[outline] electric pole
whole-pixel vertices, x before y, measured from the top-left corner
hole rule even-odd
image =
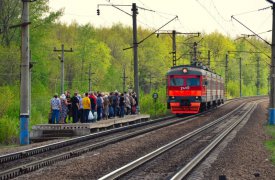
[[[174,29],[172,32],[172,48],[173,52],[172,50],[173,60],[173,66],[176,66],[176,32]]]
[[[227,97],[227,86],[229,77],[228,76],[228,53],[226,54],[225,65],[225,90],[224,94],[225,92],[225,97]]]
[[[172,60],[173,64],[171,65],[176,66],[177,59],[176,54],[176,35],[178,34],[182,34],[195,35],[199,36],[201,34],[199,33],[187,33],[177,32],[174,30],[173,29],[171,34],[171,32],[158,32],[157,35],[158,38],[159,34],[170,34],[168,35],[172,34],[172,53],[171,51],[172,55]]]
[[[240,76],[240,78],[239,76],[240,80],[239,83],[240,81],[240,97],[242,97],[242,58],[240,57],[239,65],[240,73],[239,72]]]
[[[83,81],[83,77],[84,67],[84,58],[82,58],[81,61],[81,83]]]
[[[32,59],[31,50],[29,51],[30,53],[29,58],[30,56],[29,67],[29,113],[30,111],[29,115],[31,119],[31,89],[32,75],[32,69],[33,65],[37,62],[33,62]]]
[[[118,6],[124,6],[126,5],[122,5],[106,4],[98,4],[98,8],[100,6],[110,6],[114,7],[119,10],[131,16],[132,16],[133,24],[133,45],[132,47],[123,49],[123,50],[127,50],[128,49],[133,48],[133,52],[134,68],[134,90],[136,94],[137,102],[138,105],[139,103],[139,86],[138,67],[138,44],[142,43],[144,41],[157,32],[157,31],[165,26],[172,21],[177,18],[177,16],[164,25],[163,26],[152,33],[139,42],[137,40],[137,19],[138,9],[136,5],[136,3],[132,3],[132,10],[131,8],[132,14],[130,14],[123,10],[117,7]],[[140,108],[140,106],[137,105],[137,111],[139,114]],[[100,15],[100,11],[101,10],[97,9],[97,15]],[[148,10],[151,11],[153,10]]]
[[[89,91],[90,93],[92,89],[92,85],[91,78],[92,74],[96,74],[94,73],[92,73],[91,70],[91,64],[89,64]]]
[[[257,85],[257,95],[259,92],[259,77],[260,75],[258,67],[259,69],[259,56],[257,56],[257,64],[258,62],[257,67],[257,82],[256,87]],[[241,81],[242,71],[241,73],[242,69],[242,59],[240,58],[239,66],[240,70],[240,98],[242,95],[242,86]],[[254,53],[258,54],[259,53],[263,53],[261,52],[245,51],[228,51],[228,53],[237,53],[235,52],[242,53],[250,53],[248,54]],[[228,55],[227,53],[226,58],[228,61]],[[226,64],[228,63],[227,61]]]
[[[261,57],[257,56],[257,95],[260,95],[260,91],[259,93],[260,89],[260,58]]]
[[[140,103],[139,98],[139,85],[138,68],[138,50],[137,33],[137,24],[136,17],[138,13],[136,5],[136,3],[133,3],[132,5],[132,9],[133,29],[133,45],[134,63],[134,89],[136,94],[137,100],[138,105]],[[137,111],[139,114],[140,109],[139,108],[140,106],[137,107]]]
[[[61,71],[60,80],[61,88],[60,92],[61,90],[60,94],[62,94],[64,91],[64,53],[67,52],[73,52],[72,48],[69,50],[65,50],[64,48],[64,44],[61,45],[61,50],[57,50],[55,46],[54,49],[54,51],[57,52],[61,52],[61,56],[60,60],[61,64]]]
[[[30,93],[29,84],[30,84],[29,80],[29,57],[30,53],[29,48],[29,2],[23,0],[22,20],[21,31],[22,29],[21,50],[21,72],[20,93],[20,143],[21,145],[25,145],[29,144],[29,133],[28,129],[29,123],[29,117],[30,113],[29,111],[30,107],[29,102],[29,97]]]
[[[198,43],[194,42],[193,49],[194,56],[193,57],[193,63],[192,64],[197,62],[197,44]]]
[[[208,50],[208,63],[207,64],[210,69],[210,50]]]
[[[275,86],[274,88],[275,84],[275,11],[274,2],[270,0],[266,0],[272,4],[273,17],[272,28],[272,36],[271,53],[271,61],[270,78],[270,86],[271,90],[270,91],[270,96],[269,113],[269,123],[270,125],[274,125],[275,123]]]
[[[125,92],[126,86],[126,79],[129,77],[126,77],[126,69],[124,64],[123,69],[123,77],[121,77],[123,80],[123,94]]]

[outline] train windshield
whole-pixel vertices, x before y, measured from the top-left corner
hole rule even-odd
[[[189,78],[185,80],[187,81],[186,82],[187,86],[200,86],[200,79],[198,78]]]
[[[170,80],[170,86],[183,86],[184,84],[184,79],[183,78],[179,78],[171,77]]]

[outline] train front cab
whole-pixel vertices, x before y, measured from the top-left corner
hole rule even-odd
[[[170,108],[172,113],[175,114],[194,114],[199,113],[201,107],[202,95],[203,97],[205,91],[205,87],[203,86],[202,85],[202,76],[198,75],[169,75],[167,78],[167,84],[168,108]]]

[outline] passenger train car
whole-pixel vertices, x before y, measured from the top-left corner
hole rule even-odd
[[[210,71],[206,66],[190,65],[173,66],[167,73],[167,108],[170,109],[173,114],[195,114],[208,108],[217,106],[224,103],[224,82],[222,77]]]

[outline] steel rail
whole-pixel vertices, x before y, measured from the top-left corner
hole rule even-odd
[[[120,132],[131,129],[156,123],[166,120],[174,118],[177,118],[173,115],[169,115],[171,116],[161,117],[163,118],[153,119],[148,121],[126,126],[108,130],[100,132],[82,136],[74,138],[68,139],[70,140],[65,140],[58,142],[53,143],[42,146],[37,147],[12,153],[1,155],[0,156],[0,163],[4,163],[12,161],[29,157],[35,155],[47,152],[48,151],[57,149],[61,148],[89,140],[107,135],[114,133]],[[183,118],[180,119],[182,120],[186,120],[195,117],[199,116],[212,111],[214,109],[208,109],[210,110],[201,113]],[[231,99],[230,102],[234,101],[235,100]],[[171,122],[170,121],[171,125],[175,123]],[[168,122],[167,127],[169,123],[170,122]],[[236,101],[238,100],[237,98]],[[220,106],[221,107],[224,105]]]
[[[246,104],[244,103],[242,104],[234,110],[227,114],[208,124],[204,125],[204,126],[193,131],[173,141],[164,146],[163,146],[152,152],[131,162],[124,166],[100,178],[99,180],[103,180],[116,179],[132,170],[158,156],[168,150],[183,142],[196,135],[203,131],[220,122],[237,111]]]
[[[18,176],[41,168],[52,164],[56,162],[78,156],[89,151],[99,148],[108,144],[120,141],[129,138],[148,132],[154,130],[167,126],[179,123],[185,123],[190,121],[196,117],[212,111],[213,109],[208,110],[202,113],[190,116],[172,121],[167,122],[163,124],[148,128],[143,131],[137,131],[136,133],[132,133],[127,136],[123,136],[110,140],[87,146],[71,151],[67,153],[63,153],[59,155],[50,157],[46,159],[30,163],[26,165],[20,166],[0,172],[0,180],[13,178]],[[84,141],[99,137],[113,133],[120,132],[125,130],[143,126],[153,124],[167,119],[176,118],[172,115],[166,117],[135,124],[118,128],[97,133],[75,138],[68,140],[34,148],[18,152],[0,156],[0,163],[12,161],[13,160],[25,158],[34,155],[46,152],[52,150],[75,144],[81,142],[79,141]],[[187,121],[181,121],[183,120],[189,120]]]
[[[117,128],[104,131],[87,135],[79,137],[68,139],[70,140],[65,140],[58,142],[53,143],[42,146],[37,147],[12,153],[1,155],[0,156],[0,163],[4,163],[12,161],[29,157],[35,155],[47,152],[48,151],[58,149],[85,141],[104,136],[113,133],[120,132],[125,130],[143,126],[155,123],[176,117],[173,115],[169,115],[171,116],[168,116],[156,119],[150,120],[146,122],[137,123],[132,125]],[[181,119],[184,120],[197,116],[199,116],[213,110],[214,109],[210,109],[210,110],[204,112],[196,115],[187,117]],[[238,97],[236,100],[232,99],[228,100],[226,103],[220,106],[221,107],[225,105],[234,101],[240,100]]]
[[[68,140],[64,140],[59,142],[49,144],[25,150],[20,151],[18,152],[1,155],[0,156],[0,163],[4,163],[19,159],[21,159],[52,150],[58,149],[85,141],[104,136],[109,134],[123,131],[129,129],[131,129],[151,124],[159,122],[165,120],[173,118],[175,116],[167,116],[167,117],[155,119],[156,120],[150,120],[146,122],[137,123],[132,125],[117,128],[104,131],[87,135],[82,136],[74,138]]]
[[[248,111],[247,111],[237,120],[233,123],[223,132],[214,140],[205,148],[194,158],[179,171],[170,179],[173,180],[180,180],[184,178],[188,174],[192,171],[192,169],[200,163],[202,159],[204,159],[209,153],[211,151],[230,133],[234,128],[236,128],[239,123],[245,118],[249,115],[251,115],[253,111],[254,111],[256,107],[256,103],[254,102],[253,104]]]
[[[141,130],[130,133],[105,140],[104,141],[93,144],[79,148],[76,149],[71,151],[66,152],[46,158],[33,162],[23,165],[18,166],[4,171],[0,172],[0,180],[4,180],[16,177],[20,175],[28,173],[39,169],[43,167],[51,165],[59,161],[79,156],[82,154],[96,149],[107,145],[113,143],[117,142],[137,136],[142,134],[168,126],[179,123],[186,123],[192,120],[198,116],[199,115],[193,115],[195,116],[183,118],[180,120],[171,121],[151,127],[146,128]],[[182,121],[182,119],[188,119],[188,121]]]

